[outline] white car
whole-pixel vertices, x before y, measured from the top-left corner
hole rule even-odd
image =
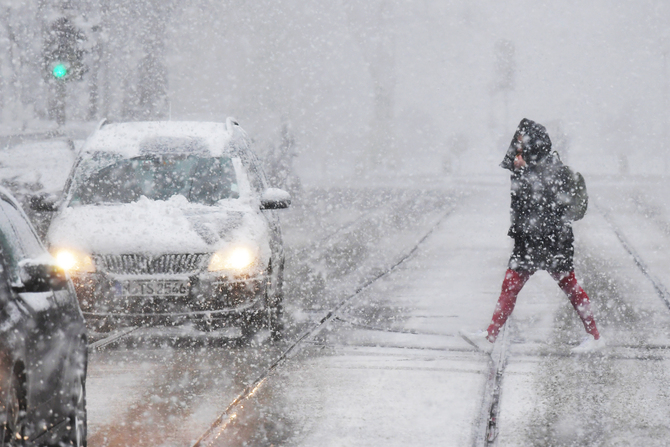
[[[225,123],[187,122],[160,122],[102,123],[81,148],[61,198],[56,202],[33,200],[33,208],[40,210],[51,209],[56,211],[46,236],[51,250],[60,265],[71,274],[84,315],[91,322],[98,321],[100,327],[119,324],[166,325],[193,321],[202,329],[234,324],[241,327],[244,335],[252,335],[261,324],[269,327],[274,338],[281,337],[282,287],[284,256],[280,226],[275,210],[290,205],[290,195],[285,191],[268,187],[259,162],[251,150],[249,137],[230,117]]]

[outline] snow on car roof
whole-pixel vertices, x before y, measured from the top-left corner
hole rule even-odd
[[[226,123],[204,122],[188,122],[168,121],[112,123],[103,125],[89,137],[81,152],[106,152],[117,153],[124,157],[134,157],[146,152],[146,146],[157,139],[175,139],[196,142],[197,149],[209,151],[212,156],[219,156],[235,147],[248,146],[248,140],[246,134],[233,119],[228,118]]]

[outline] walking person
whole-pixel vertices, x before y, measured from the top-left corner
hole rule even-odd
[[[522,119],[500,167],[511,170],[511,224],[508,235],[514,239],[514,247],[502,285],[502,290],[487,330],[478,332],[474,337],[494,343],[501,329],[514,309],[518,294],[531,276],[538,270],[546,270],[567,296],[580,318],[588,335],[580,345],[574,348],[572,352],[590,352],[604,347],[604,342],[599,333],[591,310],[589,298],[575,278],[573,259],[574,249],[574,239],[569,210],[571,199],[575,194],[571,170],[561,163],[556,153],[551,151],[551,141],[545,127],[528,119]]]

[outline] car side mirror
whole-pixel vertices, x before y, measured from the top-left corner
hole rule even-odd
[[[67,288],[68,282],[68,278],[64,270],[53,264],[35,262],[32,259],[19,263],[19,276],[26,292],[43,292],[53,290],[61,290]]]
[[[57,210],[58,208],[57,204],[58,198],[52,195],[44,193],[29,196],[29,203],[30,209],[37,211],[44,212],[52,212]]]
[[[273,210],[276,209],[283,209],[288,208],[291,203],[291,197],[289,193],[281,189],[275,188],[268,188],[262,193],[261,198],[261,209]]]

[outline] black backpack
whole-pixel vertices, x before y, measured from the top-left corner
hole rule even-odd
[[[568,184],[568,195],[564,203],[568,204],[566,212],[567,219],[574,221],[582,219],[586,213],[588,206],[588,195],[584,178],[580,173],[575,171],[568,166],[563,164],[558,153],[554,150],[553,155],[554,163],[559,163],[564,171]]]
[[[573,170],[569,167],[565,166],[569,174],[570,184],[570,203],[566,212],[566,215],[570,220],[575,221],[582,219],[587,211],[588,205],[588,195],[584,178],[580,173]]]

